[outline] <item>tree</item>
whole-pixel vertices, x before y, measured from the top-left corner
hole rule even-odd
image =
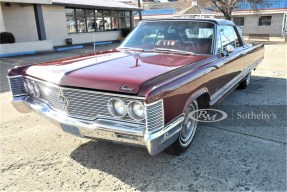
[[[264,0],[210,0],[213,5],[224,15],[225,19],[230,20],[231,20],[231,18],[233,10],[237,8],[239,3],[242,2],[248,2],[252,4],[254,8],[258,3],[259,3],[263,1]]]
[[[239,4],[243,2],[250,3],[254,10],[258,9],[256,8],[259,3],[265,2],[265,3],[269,2],[269,3],[273,1],[259,0],[197,0],[197,1],[198,3],[200,5],[207,8],[212,6],[215,7],[215,10],[221,12],[227,20],[231,20],[232,13],[234,10],[234,9],[238,8]],[[196,0],[178,0],[177,2],[172,5],[172,7],[180,10],[188,7],[191,6],[192,2],[192,1],[196,1]]]

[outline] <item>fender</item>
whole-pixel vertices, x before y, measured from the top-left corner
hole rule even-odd
[[[210,98],[210,95],[208,89],[205,87],[202,88],[196,91],[190,96],[186,102],[185,106],[184,107],[183,113],[186,111],[189,106],[191,102],[197,99],[201,96],[207,93],[209,98]]]

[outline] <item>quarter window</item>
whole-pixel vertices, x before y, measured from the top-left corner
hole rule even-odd
[[[230,26],[226,25],[227,26],[220,26],[219,31],[220,29],[220,34],[221,42],[223,49],[228,45],[233,45],[231,46],[237,47],[242,46],[236,33],[233,27],[234,26]]]
[[[261,16],[260,15],[259,20],[258,26],[271,26],[272,16]]]

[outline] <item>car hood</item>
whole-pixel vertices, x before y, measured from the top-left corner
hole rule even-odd
[[[193,63],[207,58],[209,56],[197,55],[196,56],[190,55],[167,54],[159,53],[139,53],[117,52],[110,52],[102,54],[96,55],[91,55],[51,62],[33,65],[27,69],[26,74],[33,77],[54,83],[63,86],[79,87],[83,88],[101,90],[116,92],[122,92],[134,94],[137,94],[141,86],[145,81],[185,65]]]

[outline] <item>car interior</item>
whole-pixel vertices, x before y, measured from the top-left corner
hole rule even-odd
[[[185,23],[167,22],[167,23],[157,26],[143,28],[144,30],[139,33],[135,34],[135,38],[138,41],[133,41],[140,43],[141,48],[165,48],[174,49],[191,52],[199,54],[212,54],[212,48],[214,32],[214,25],[210,23],[206,23],[202,22],[201,23],[193,22]]]

